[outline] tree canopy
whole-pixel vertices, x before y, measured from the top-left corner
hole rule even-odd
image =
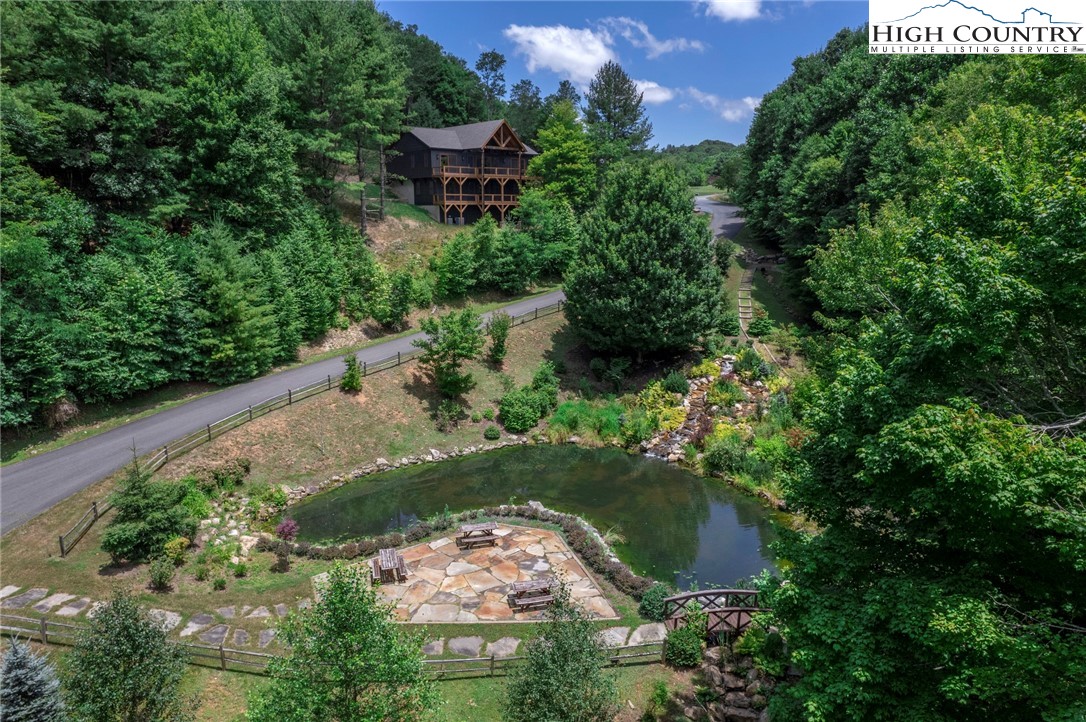
[[[616,355],[682,351],[710,333],[721,316],[724,283],[713,257],[712,236],[705,221],[694,214],[693,203],[682,180],[666,164],[618,164],[609,171],[598,201],[585,220],[583,240],[566,276],[565,286],[568,302],[566,313],[574,329],[592,349]]]
[[[645,150],[652,135],[652,126],[646,115],[642,94],[637,88],[635,83],[616,61],[608,61],[599,69],[589,85],[585,100],[585,120],[599,163],[604,165],[617,160],[627,159],[636,152]]]

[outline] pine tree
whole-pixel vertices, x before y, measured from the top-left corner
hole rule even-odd
[[[59,681],[52,666],[44,657],[34,654],[28,645],[13,638],[4,656],[0,670],[0,718],[7,722],[61,722],[65,719],[63,702],[60,695]]]
[[[421,327],[426,336],[412,343],[423,351],[418,360],[425,367],[442,394],[448,398],[455,398],[465,393],[475,385],[471,374],[462,370],[463,363],[477,358],[484,345],[483,333],[479,327],[481,317],[471,307],[458,311],[454,311],[438,318],[427,318],[422,321]]]
[[[706,223],[694,214],[691,199],[673,168],[664,164],[616,165],[607,177],[599,202],[586,221],[583,241],[566,277],[567,315],[572,325],[592,349],[611,354],[674,353],[688,348],[713,330],[722,308],[723,280],[713,257],[711,233]]]
[[[642,94],[628,74],[615,61],[609,61],[599,69],[590,84],[586,98],[585,117],[589,135],[597,151],[597,160],[603,165],[626,158],[645,149],[652,136],[652,126],[646,116],[642,101]]]
[[[499,114],[501,102],[505,94],[505,79],[503,70],[506,64],[506,58],[494,49],[481,53],[475,67],[481,78],[486,91],[488,119],[495,119]]]
[[[536,135],[540,125],[545,117],[545,110],[539,89],[531,80],[523,79],[515,84],[511,89],[506,114],[506,119],[522,141],[530,145],[534,145],[536,141]]]

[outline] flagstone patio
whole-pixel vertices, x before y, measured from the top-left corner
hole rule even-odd
[[[377,589],[380,596],[394,605],[398,619],[415,623],[459,623],[533,621],[543,617],[544,610],[513,612],[506,599],[513,582],[553,577],[563,580],[569,585],[572,598],[593,619],[617,619],[618,615],[582,564],[560,536],[552,531],[500,524],[495,533],[500,538],[495,546],[463,550],[458,548],[452,535],[400,550],[408,570],[407,582],[400,584],[383,584]]]

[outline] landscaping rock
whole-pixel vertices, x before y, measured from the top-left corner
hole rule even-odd
[[[285,604],[281,603],[274,606],[276,614],[280,617],[286,617],[289,613],[289,607]]]
[[[229,606],[216,609],[216,613],[220,616],[227,619],[233,618],[235,615],[235,606]]]
[[[267,647],[274,639],[276,635],[276,630],[272,629],[265,629],[260,631],[258,639],[258,646],[263,649]]]
[[[47,596],[48,590],[44,588],[32,588],[23,593],[4,600],[0,606],[4,608],[22,608],[30,604],[35,603]]]
[[[14,585],[8,585],[0,589],[0,599],[3,599],[13,594],[21,588],[21,587]]]
[[[159,624],[165,632],[169,632],[176,628],[181,623],[181,616],[179,613],[160,609],[152,609],[148,611],[148,616]]]
[[[488,644],[486,650],[486,656],[493,656],[497,658],[501,658],[514,656],[521,641],[519,638],[511,637],[503,637],[496,641]]]
[[[247,618],[263,618],[272,617],[271,613],[266,606],[260,606],[247,615]]]
[[[33,607],[34,610],[41,613],[48,613],[56,606],[74,599],[76,595],[59,593],[56,593],[47,597]]]
[[[473,636],[469,637],[459,637],[448,639],[448,648],[455,653],[467,657],[478,657],[484,640],[478,636]]]
[[[233,644],[236,646],[246,646],[249,644],[250,636],[247,631],[239,628],[234,630],[233,639]]]
[[[632,646],[641,644],[645,644],[662,641],[666,638],[666,626],[662,623],[648,623],[638,627],[629,638],[628,645]]]
[[[599,637],[604,646],[611,648],[623,646],[629,634],[629,627],[614,627],[599,631]]]
[[[212,627],[198,636],[200,640],[207,644],[218,646],[224,642],[229,630],[228,624],[220,624]]]
[[[214,618],[211,614],[201,613],[193,616],[179,634],[183,638],[191,635],[206,627],[214,622]]]
[[[58,610],[56,614],[62,617],[75,617],[87,608],[91,601],[88,597],[83,598],[70,602]]]
[[[422,648],[423,653],[427,656],[436,657],[443,655],[445,640],[443,639],[438,639],[424,645]]]
[[[725,704],[732,707],[747,708],[751,706],[751,700],[742,692],[728,692],[725,696]]]
[[[741,690],[745,688],[746,684],[744,679],[730,672],[725,672],[722,676],[723,686],[729,690]]]
[[[726,707],[723,709],[725,722],[754,722],[759,719],[760,715],[758,711],[752,709],[733,707]]]
[[[724,688],[723,676],[719,668],[708,664],[707,666],[703,667],[702,671],[706,681],[713,690],[718,690]]]

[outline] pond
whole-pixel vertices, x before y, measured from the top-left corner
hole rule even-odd
[[[378,535],[442,512],[447,504],[451,512],[536,500],[553,509],[583,516],[603,532],[614,528],[626,541],[615,545],[616,553],[638,573],[687,588],[695,581],[701,589],[732,585],[737,579],[750,577],[775,566],[769,546],[775,539],[774,513],[755,500],[712,480],[707,480],[661,461],[627,453],[618,449],[586,449],[571,445],[542,445],[511,448],[381,473],[316,496],[292,508],[290,514],[300,525],[299,539],[314,541]]]

